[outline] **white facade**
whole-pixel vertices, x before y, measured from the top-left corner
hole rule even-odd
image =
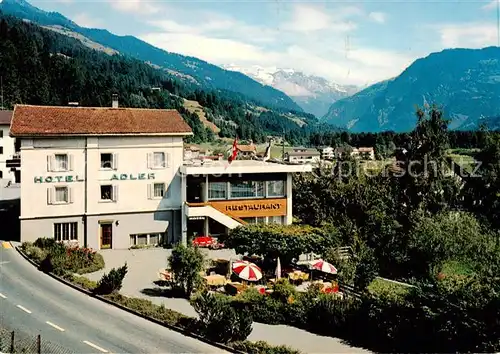
[[[320,153],[316,151],[312,152],[292,152],[286,153],[286,160],[291,163],[302,164],[315,164],[319,162],[320,160]]]
[[[5,124],[1,124],[0,127],[0,179],[7,179],[14,183],[15,179],[14,172],[11,172],[9,168],[6,167],[6,161],[13,158],[15,153],[15,139],[9,136],[10,125]]]
[[[328,147],[322,147],[317,150],[319,150],[321,155],[321,159],[329,159],[331,160],[335,158],[335,149],[332,147]]]
[[[22,241],[33,241],[40,237],[52,237],[66,241],[77,241],[81,244],[96,249],[107,247],[124,250],[134,245],[161,243],[162,236],[171,239],[180,234],[180,212],[182,203],[181,192],[181,182],[178,171],[183,161],[183,136],[138,136],[114,136],[51,138],[22,138],[21,143],[21,229]]]

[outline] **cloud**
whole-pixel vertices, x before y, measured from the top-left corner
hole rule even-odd
[[[437,29],[441,39],[441,44],[446,48],[455,48],[459,47],[468,48],[481,48],[498,44],[498,29],[494,24],[482,23],[462,23],[460,24],[448,24],[442,25]]]
[[[132,13],[144,15],[149,15],[157,13],[162,9],[154,4],[153,6],[151,1],[137,0],[108,0],[112,7],[117,10],[123,12],[128,13]]]
[[[96,28],[102,25],[102,22],[98,19],[89,17],[86,13],[79,13],[73,17],[73,21],[79,25],[83,27],[92,28]]]
[[[385,13],[381,12],[370,12],[368,15],[368,16],[372,21],[382,24],[386,22],[387,15]]]
[[[483,6],[482,7],[483,10],[492,10],[497,8],[498,5],[499,7],[500,1],[500,0],[491,0],[489,3]]]
[[[297,4],[293,6],[291,19],[281,25],[281,28],[288,31],[305,32],[313,32],[325,30],[340,32],[347,32],[356,28],[356,24],[351,21],[347,21],[348,18],[360,14],[361,12],[358,8],[351,6],[341,7],[329,13],[323,9],[316,6],[301,4]]]

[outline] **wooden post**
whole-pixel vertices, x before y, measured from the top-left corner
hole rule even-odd
[[[10,352],[13,353],[15,352],[15,348],[14,344],[15,338],[15,333],[13,330],[11,333],[11,339]]]
[[[41,336],[39,333],[37,336],[37,353],[40,354],[41,354]]]

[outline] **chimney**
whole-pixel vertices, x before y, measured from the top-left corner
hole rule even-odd
[[[119,107],[118,100],[118,94],[112,94],[112,108],[117,108]]]

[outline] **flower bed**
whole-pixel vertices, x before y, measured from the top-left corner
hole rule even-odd
[[[91,273],[103,269],[105,264],[102,256],[92,249],[75,246],[67,246],[61,243],[56,242],[52,239],[44,238],[39,238],[34,243],[24,242],[21,247],[26,254],[34,261],[42,266],[47,267],[49,271],[59,274],[66,272],[81,274]]]

